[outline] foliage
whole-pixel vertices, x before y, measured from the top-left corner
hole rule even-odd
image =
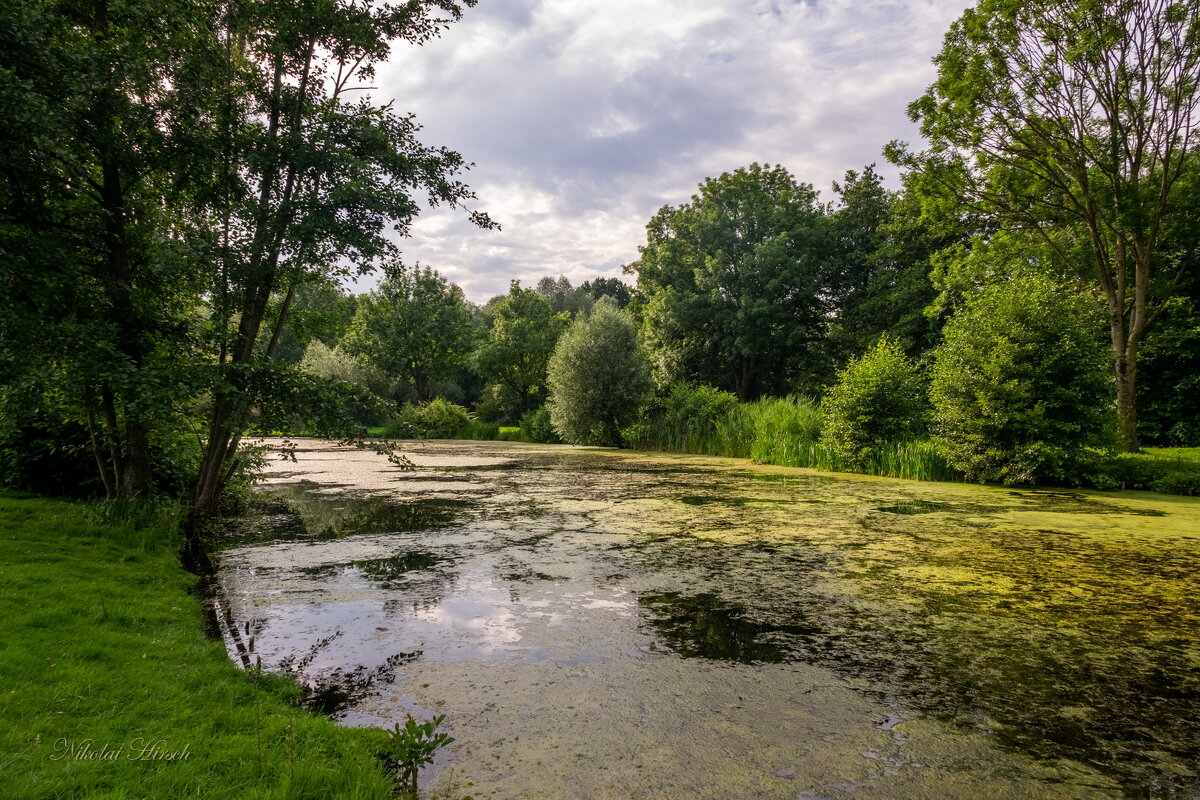
[[[328,381],[359,386],[361,392],[368,392],[372,395],[386,395],[387,382],[379,372],[337,346],[331,348],[315,337],[309,344],[299,365],[300,370],[310,375]],[[366,403],[361,402],[357,395],[350,395],[346,397],[345,414],[362,424],[371,424],[379,418],[379,403],[373,399]]]
[[[622,442],[620,427],[633,421],[651,389],[648,361],[637,339],[637,333],[632,321],[611,302],[599,302],[589,318],[577,320],[567,331],[557,345],[549,364],[548,381],[550,387],[549,410],[552,427],[565,441],[575,444],[616,445]]]
[[[486,339],[473,354],[473,368],[486,379],[500,385],[501,392],[514,400],[514,407],[502,409],[500,418],[515,420],[542,402],[546,395],[546,374],[549,361],[559,337],[569,321],[568,315],[555,313],[550,302],[533,290],[521,289],[518,281],[514,281],[507,296],[496,303],[492,310],[493,325]]]
[[[981,288],[946,325],[944,342],[935,352],[931,390],[937,440],[950,463],[974,480],[1021,484],[1068,480],[1075,466],[1085,457],[1085,446],[1099,441],[1110,405],[1105,400],[1112,381],[1104,365],[1104,349],[1098,330],[1103,326],[1093,299],[1040,274],[1025,274]]]
[[[527,413],[521,418],[519,427],[526,441],[537,443],[560,443],[560,439],[552,427],[549,409],[544,405]]]
[[[453,367],[462,364],[475,341],[472,318],[461,289],[449,283],[433,269],[419,267],[409,269],[394,263],[387,268],[387,277],[377,289],[359,298],[355,315],[341,346],[406,385],[410,396],[421,402],[431,400],[437,383],[451,376]]]
[[[680,452],[704,452],[717,435],[719,427],[725,424],[738,404],[736,396],[731,393],[705,385],[693,386],[682,381],[671,386],[669,393],[647,410],[644,416],[648,430],[641,435],[651,437],[655,444],[655,449],[667,449]]]
[[[1170,246],[1174,218],[1196,203],[1194,181],[1198,168],[1193,137],[1200,124],[1200,16],[1190,4],[1163,0],[1063,3],[1052,0],[984,0],[953,24],[937,59],[938,79],[909,109],[932,147],[916,157],[893,145],[889,157],[926,175],[936,202],[952,214],[964,201],[1013,229],[1030,232],[1043,242],[1059,266],[1090,282],[1105,300],[1115,366],[1119,438],[1126,448],[1137,448],[1135,398],[1138,350],[1151,320],[1176,289],[1178,275],[1196,271],[1195,250]]]
[[[1148,334],[1140,356],[1139,377],[1139,429],[1143,438],[1151,442],[1181,446],[1200,446],[1200,308],[1192,298],[1175,298],[1166,304],[1163,314]]]
[[[1168,494],[1200,496],[1200,448],[1146,448],[1139,454],[1114,454],[1103,452],[1097,453],[1083,465],[1078,476],[1079,483],[1107,490],[1121,489],[1153,491]]]
[[[0,647],[0,670],[6,677],[0,744],[7,762],[0,774],[0,796],[8,798],[61,797],[201,797],[223,800],[355,797],[364,800],[388,800],[394,785],[375,757],[382,734],[376,730],[347,728],[296,706],[301,691],[294,682],[270,674],[256,680],[232,664],[221,642],[203,634],[204,613],[194,592],[195,577],[180,566],[179,505],[145,500],[78,503],[16,498],[0,492],[0,560],[5,564],[0,599],[5,609],[5,646]],[[91,739],[93,754],[104,746],[125,748],[120,759],[79,761],[60,756],[55,744],[64,740],[79,745]],[[141,737],[164,741],[162,752],[188,751],[187,758],[152,762],[131,760],[130,742]]]
[[[275,351],[275,358],[285,363],[297,363],[301,361],[310,343],[319,341],[330,348],[336,347],[346,333],[354,316],[358,297],[344,292],[340,286],[332,282],[303,283],[297,287],[290,305],[287,310],[287,318]],[[268,318],[272,331],[282,310],[282,297],[277,297],[268,310]],[[270,342],[261,342],[263,347]]]
[[[857,465],[850,464],[821,439],[823,412],[818,404],[805,397],[763,398],[750,403],[733,405],[704,432],[668,424],[660,407],[626,430],[631,446],[641,449],[682,452],[753,459],[757,462],[796,467],[807,467],[830,471],[854,471],[899,478],[925,480],[960,480],[961,474],[950,467],[932,442],[926,439],[887,441],[873,448],[869,458]]]
[[[428,403],[419,405],[407,405],[402,408],[400,418],[416,435],[426,438],[448,439],[461,438],[471,425],[472,417],[467,409],[440,398],[436,398]]]
[[[689,204],[662,207],[647,225],[647,243],[639,248],[639,258],[625,267],[627,273],[636,274],[638,291],[647,305],[643,317],[647,343],[654,356],[661,385],[683,379],[734,390],[744,401],[785,381],[790,367],[819,330],[821,305],[817,298],[822,231],[816,193],[810,185],[798,183],[785,168],[754,164],[703,182]]]
[[[5,280],[0,282],[0,379],[20,385],[64,425],[87,427],[89,447],[71,472],[94,470],[108,495],[132,496],[148,491],[156,481],[152,439],[189,398],[190,380],[176,362],[192,350],[200,281],[191,268],[198,244],[181,235],[169,210],[190,202],[192,187],[208,162],[195,156],[193,133],[207,111],[194,103],[216,49],[209,25],[216,4],[134,0],[117,4],[73,4],[47,0],[32,0],[0,6],[0,192],[0,248],[4,253]],[[63,443],[52,440],[46,445],[64,455]]]
[[[421,0],[400,4],[364,4],[340,0],[197,2],[66,3],[36,0],[0,8],[0,128],[3,132],[0,238],[12,279],[0,287],[0,378],[48,398],[57,417],[87,427],[89,454],[107,494],[126,498],[154,490],[166,432],[197,434],[195,415],[203,415],[202,440],[190,502],[198,512],[211,510],[237,470],[240,440],[251,426],[269,424],[259,411],[300,413],[321,387],[294,367],[300,348],[281,351],[290,310],[309,290],[366,270],[398,250],[388,225],[404,236],[418,210],[415,195],[425,194],[431,204],[463,205],[472,195],[457,178],[466,167],[458,153],[419,144],[414,120],[356,95],[397,40],[419,45],[437,34],[475,0]],[[327,402],[310,421],[326,433],[354,437],[358,424]],[[474,223],[491,228],[487,216],[471,213]]]
[[[873,348],[857,358],[853,358],[837,375],[837,381],[828,391],[823,402],[825,421],[823,438],[838,456],[856,468],[868,463],[874,455],[874,450],[886,442],[911,439],[924,432],[927,419],[927,402],[923,380],[915,364],[907,358],[897,341],[884,334]]]
[[[454,742],[454,738],[443,732],[434,732],[445,720],[445,714],[438,715],[427,721],[420,723],[409,713],[403,727],[397,722],[392,730],[386,730],[387,741],[383,757],[388,768],[398,776],[400,784],[415,796],[418,789],[418,774],[421,767],[432,762],[435,754],[443,747]]]

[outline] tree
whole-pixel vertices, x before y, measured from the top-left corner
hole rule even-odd
[[[521,288],[518,281],[513,281],[508,295],[492,307],[493,325],[487,338],[474,354],[473,360],[476,371],[487,380],[496,382],[511,393],[516,400],[513,419],[519,418],[542,403],[546,394],[546,373],[548,362],[558,340],[570,320],[567,314],[556,314],[549,301],[535,291]]]
[[[434,381],[450,376],[452,367],[462,364],[475,340],[471,312],[459,287],[451,284],[433,269],[418,266],[412,269],[396,264],[389,268],[388,276],[377,289],[360,298],[355,316],[343,343],[345,349],[406,384],[412,397],[421,403],[431,400]]]
[[[602,297],[611,297],[619,309],[624,309],[630,302],[632,298],[630,287],[618,278],[607,278],[599,277],[579,285],[579,290],[594,300],[598,300]]]
[[[31,0],[3,4],[0,14],[0,232],[6,274],[0,284],[0,374],[21,392],[7,395],[18,402],[39,404],[64,427],[84,426],[98,476],[109,497],[132,497],[150,490],[154,483],[153,455],[171,436],[172,415],[189,387],[176,356],[194,352],[193,324],[200,284],[190,265],[194,244],[181,236],[171,210],[188,201],[207,161],[193,134],[208,109],[200,100],[213,82],[210,67],[218,52],[210,30],[216,3],[142,0],[71,2]]]
[[[313,341],[319,341],[331,348],[336,347],[347,332],[356,310],[357,298],[345,292],[339,285],[332,283],[312,283],[298,287],[288,311],[288,319],[275,352],[276,359],[285,363],[297,363],[304,357],[307,348]],[[283,299],[277,295],[275,303],[268,313],[269,327],[272,331]]]
[[[817,337],[821,322],[821,305],[818,299],[821,215],[812,186],[798,183],[784,168],[754,164],[703,182],[689,204],[662,207],[647,226],[647,243],[639,248],[639,259],[625,266],[625,273],[637,275],[638,292],[647,300],[643,317],[648,341],[657,361],[669,372],[661,377],[667,383],[680,379],[733,388],[742,400],[752,399],[761,389],[781,386],[790,365],[807,344]]]
[[[877,448],[886,442],[911,438],[925,430],[928,416],[928,402],[923,379],[916,366],[906,355],[898,342],[885,334],[870,350],[852,360],[838,373],[836,382],[828,391],[822,403],[825,420],[821,438],[842,458],[859,470],[873,461]]]
[[[1055,0],[985,0],[953,24],[937,59],[939,78],[909,109],[932,147],[916,157],[893,145],[890,158],[933,177],[951,203],[964,199],[1010,226],[1039,236],[1061,264],[1092,285],[1106,305],[1115,374],[1119,440],[1126,449],[1137,450],[1136,382],[1139,350],[1147,329],[1174,291],[1183,272],[1196,266],[1163,250],[1162,242],[1171,217],[1187,199],[1187,174],[1197,168],[1191,153],[1200,118],[1200,14],[1193,2],[1134,0],[1062,2]]]
[[[1027,271],[991,284],[966,299],[965,306],[946,323],[943,343],[935,350],[930,395],[933,404],[936,437],[947,460],[971,479],[1016,484],[1071,479],[1087,445],[1102,443],[1112,381],[1105,366],[1102,313],[1095,299],[1044,275]]]
[[[295,4],[261,0],[226,6],[214,27],[224,47],[223,77],[214,103],[209,141],[217,157],[205,204],[191,211],[198,221],[196,235],[211,231],[212,281],[207,290],[212,309],[209,344],[216,363],[208,372],[211,399],[205,447],[190,505],[200,515],[213,507],[237,463],[238,445],[254,414],[283,406],[302,395],[298,374],[273,358],[293,300],[299,287],[368,271],[380,260],[397,255],[396,243],[383,232],[388,223],[403,237],[420,209],[413,194],[424,191],[430,204],[462,205],[474,195],[456,178],[466,166],[457,152],[421,145],[414,120],[352,93],[365,89],[396,40],[419,45],[437,35],[475,0],[415,0],[399,4],[367,4],[342,0],[304,0]],[[269,333],[266,326],[273,296],[282,296]],[[494,224],[484,215],[471,211],[471,220],[486,229]],[[353,419],[347,422],[340,434],[354,431]]]
[[[963,219],[942,220],[939,227],[922,215],[918,194],[907,185],[901,192],[888,192],[872,165],[860,172],[848,171],[843,181],[834,184],[838,202],[826,217],[829,243],[823,270],[822,293],[830,319],[825,348],[833,364],[845,364],[850,358],[867,350],[885,333],[897,340],[910,356],[916,357],[932,349],[940,324],[939,318],[926,312],[937,295],[929,277],[931,255],[964,239]],[[823,382],[833,376],[818,373]]]
[[[253,421],[310,410],[326,431],[354,432],[353,420],[336,417],[338,387],[295,368],[295,352],[280,360],[279,345],[297,295],[395,255],[396,245],[383,230],[390,223],[406,235],[423,192],[431,204],[463,205],[472,196],[458,177],[467,166],[456,152],[420,145],[414,120],[359,95],[398,39],[418,45],[444,30],[473,0],[412,0],[403,3],[348,0],[122,0],[34,0],[0,5],[0,169],[0,240],[10,272],[0,284],[0,371],[26,397],[38,394],[57,415],[85,426],[100,477],[108,494],[127,498],[153,489],[156,458],[183,435],[195,441],[195,408],[204,409],[206,435],[189,501],[196,519],[213,508],[239,464],[239,440]],[[471,212],[474,223],[490,228],[487,216]]]
[[[632,321],[610,301],[599,301],[589,317],[576,320],[561,338],[550,360],[548,378],[550,394],[548,405],[552,427],[566,441],[574,444],[617,445],[622,443],[620,428],[634,420],[651,389],[648,361],[638,342],[636,329]]]

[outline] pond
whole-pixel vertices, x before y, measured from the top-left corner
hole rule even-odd
[[[423,775],[423,785],[448,797],[543,798],[1200,798],[1200,501],[1151,494],[1036,491],[893,480],[752,465],[744,461],[498,442],[433,442],[405,445],[416,470],[403,471],[372,453],[302,439],[294,461],[272,460],[263,488],[263,512],[230,524],[219,552],[218,599],[231,655],[297,674],[318,706],[348,725],[388,727],[408,714],[447,714],[445,729],[457,739]]]

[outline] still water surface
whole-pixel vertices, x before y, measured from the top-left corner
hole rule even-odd
[[[263,512],[231,524],[220,558],[218,597],[241,642],[226,631],[232,655],[249,642],[265,667],[292,670],[313,687],[314,703],[347,724],[389,726],[406,714],[447,714],[446,728],[457,739],[423,780],[432,791],[496,798],[1200,798],[1200,501],[1156,495],[1025,491],[823,474],[722,459],[639,454],[498,442],[413,444],[406,450],[418,468],[404,473],[373,454],[305,440],[294,462],[272,461],[263,491]]]

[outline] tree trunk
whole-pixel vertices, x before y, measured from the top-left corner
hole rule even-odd
[[[745,359],[741,361],[738,369],[736,379],[736,393],[740,402],[748,402],[752,398],[754,379],[754,364],[753,359]]]
[[[1124,349],[1124,353],[1118,353],[1115,363],[1115,373],[1117,385],[1117,440],[1119,448],[1125,452],[1136,453],[1140,451],[1137,429],[1136,388],[1137,349],[1135,345]]]

